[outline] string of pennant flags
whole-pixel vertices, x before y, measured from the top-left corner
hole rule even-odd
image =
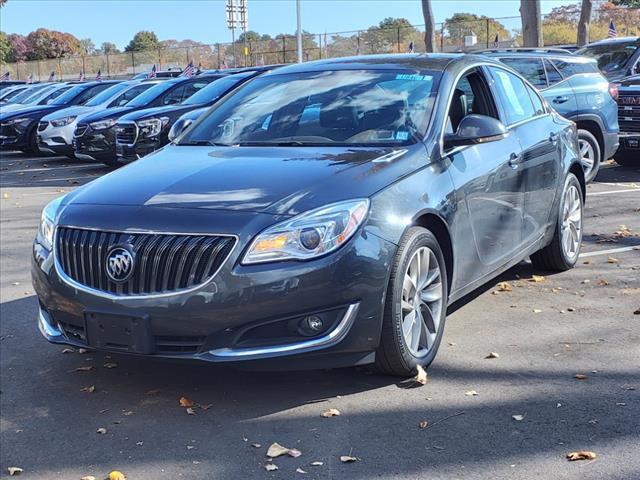
[[[202,64],[200,62],[196,68],[191,60],[188,65],[181,72],[179,76],[190,77],[201,72],[202,68]],[[610,20],[608,28],[608,38],[615,38],[618,36],[617,29],[613,20]],[[58,72],[52,71],[48,78],[47,82],[53,82],[57,79],[62,80],[62,74],[58,65]],[[147,78],[157,78],[157,67],[155,63],[151,70],[147,75]],[[0,76],[0,81],[9,81],[11,78],[11,73],[8,71]],[[493,43],[493,48],[499,48],[500,44],[499,34],[496,33]],[[225,69],[229,68],[225,57],[220,61],[220,69]],[[415,49],[414,41],[411,41],[407,50],[408,53],[414,53]],[[79,73],[78,81],[86,81],[86,73],[83,71]],[[100,68],[95,76],[95,81],[102,81],[102,76]],[[34,75],[32,72],[27,78],[26,83],[29,84],[34,82]],[[264,54],[257,60],[257,65],[265,65]],[[360,55],[360,49],[358,45],[356,55]],[[326,33],[325,35],[325,44],[326,42]]]

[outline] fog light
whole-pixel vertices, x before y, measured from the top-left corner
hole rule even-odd
[[[306,336],[311,336],[315,335],[323,330],[324,324],[322,318],[317,315],[310,315],[305,317],[300,321],[299,326],[299,334]]]

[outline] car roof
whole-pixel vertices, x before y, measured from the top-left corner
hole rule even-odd
[[[556,47],[551,47],[547,48],[544,47],[540,48],[512,48],[484,49],[471,52],[469,53],[488,55],[507,55],[505,54],[514,55],[533,55],[537,56],[556,55],[572,55],[573,53],[567,49]]]
[[[494,58],[539,58],[541,57],[560,60],[571,63],[595,63],[596,59],[593,58],[575,54],[571,52],[561,53],[549,52],[533,50],[529,51],[518,51],[514,52],[506,50],[494,50],[490,51],[483,51],[479,54]]]
[[[590,43],[583,48],[594,46],[611,44],[636,42],[640,43],[640,37],[632,36],[627,37],[623,37],[609,38],[594,42]]]

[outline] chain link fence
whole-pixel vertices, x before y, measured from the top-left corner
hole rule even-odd
[[[222,69],[234,67],[294,63],[297,59],[296,36],[282,35],[270,40],[214,44],[185,47],[161,48],[154,50],[20,62],[0,65],[0,72],[9,72],[12,79],[27,79],[31,76],[34,81],[46,81],[53,72],[57,81],[77,80],[83,73],[87,80],[94,78],[99,70],[103,78],[128,78],[137,74],[150,71],[154,64],[160,70],[181,69],[190,62],[202,69]],[[385,28],[372,27],[365,30],[303,35],[303,59],[307,61],[355,55],[414,52],[425,52],[424,35],[424,24],[397,28]],[[463,52],[496,47],[503,48],[518,47],[522,45],[520,16],[499,18],[486,18],[470,21],[441,23],[436,25],[436,51],[441,52]],[[590,41],[607,38],[609,21],[614,21],[619,36],[640,35],[640,9],[625,8],[594,12],[590,28]],[[543,35],[546,46],[572,44],[576,43],[578,11],[561,17],[551,15],[543,17]]]

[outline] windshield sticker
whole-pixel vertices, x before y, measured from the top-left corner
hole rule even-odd
[[[398,131],[396,134],[396,140],[406,141],[409,137],[409,133],[405,131]]]
[[[410,74],[397,74],[395,78],[397,80],[423,81],[431,81],[433,77],[433,76],[428,75]]]

